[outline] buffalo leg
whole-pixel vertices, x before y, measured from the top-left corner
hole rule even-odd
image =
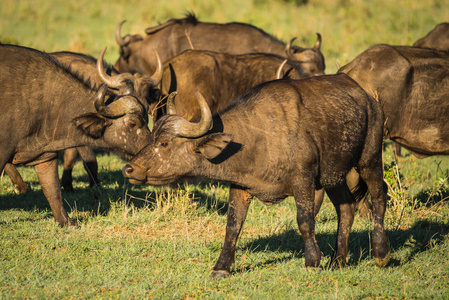
[[[88,174],[90,187],[99,186],[99,181],[97,176],[98,172],[98,166],[95,154],[92,148],[87,146],[82,146],[84,147],[78,147],[76,148],[80,156],[83,161],[84,167],[87,173]]]
[[[372,221],[372,209],[367,199],[366,195],[357,201],[356,207],[359,214],[362,218],[368,218]],[[351,170],[346,177],[347,184],[351,191],[358,185],[360,176],[355,169],[351,169]],[[315,216],[317,215],[322,205],[324,198],[324,189],[316,190],[315,197]]]
[[[64,190],[69,192],[73,191],[73,184],[72,171],[74,167],[78,153],[78,151],[74,148],[69,148],[64,150],[64,154],[63,158],[64,162],[63,173],[61,180],[61,184]]]
[[[395,142],[393,142],[393,151],[396,158],[400,157],[402,156],[401,151],[402,148],[401,145]]]
[[[74,225],[73,221],[71,221],[63,205],[60,184],[58,176],[58,163],[57,159],[54,159],[34,166],[40,183],[42,187],[44,193],[47,199],[48,200],[56,222],[60,226],[67,226]]]
[[[211,276],[216,278],[228,276],[230,273],[230,268],[234,265],[235,257],[235,249],[236,243],[246,217],[249,205],[252,199],[251,195],[245,191],[234,186],[231,186],[230,191],[226,231],[224,245],[218,260],[213,269]]]
[[[318,213],[322,205],[324,198],[324,188],[315,191],[315,200],[314,213],[315,217]]]
[[[368,195],[364,195],[361,199],[357,199],[357,203],[356,205],[358,213],[362,218],[368,218],[372,221],[372,209],[368,201],[367,196]],[[359,184],[360,180],[360,176],[358,172],[353,168],[352,168],[350,172],[347,174],[346,178],[347,184],[350,190],[353,191]]]
[[[375,259],[375,263],[379,266],[384,266],[388,263],[390,256],[390,251],[388,243],[388,239],[385,233],[384,226],[384,219],[386,208],[386,195],[383,189],[383,174],[382,165],[379,163],[377,168],[368,168],[359,170],[362,178],[366,183],[370,192],[373,209],[373,215],[374,227],[372,239],[372,243],[373,255]]]
[[[314,232],[315,226],[315,190],[311,184],[307,184],[307,180],[303,180],[301,183],[297,183],[294,189],[294,194],[297,210],[297,223],[305,244],[305,264],[306,268],[316,268],[320,267],[321,256],[321,252],[316,241]]]
[[[355,200],[348,187],[346,184],[330,189],[325,189],[336,210],[338,218],[338,225],[337,238],[335,250],[333,255],[332,262],[336,262],[339,267],[343,267],[346,263],[348,252],[348,245],[350,230],[352,226],[354,218],[355,210]]]
[[[10,178],[14,186],[20,193],[24,193],[30,191],[30,189],[28,185],[23,181],[23,179],[20,174],[16,168],[13,164],[7,163],[4,168],[4,169],[6,173]]]

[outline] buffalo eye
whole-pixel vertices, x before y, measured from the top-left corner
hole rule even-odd
[[[159,144],[161,145],[160,146],[164,148],[168,146],[168,143],[167,142],[163,142]]]
[[[129,128],[133,129],[138,126],[139,126],[140,122],[138,120],[134,119],[129,119],[131,120],[128,120],[127,124]]]

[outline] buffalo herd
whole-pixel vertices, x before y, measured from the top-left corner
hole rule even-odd
[[[121,171],[131,184],[168,185],[189,181],[221,181],[230,185],[227,224],[223,248],[212,272],[213,277],[228,276],[235,261],[235,247],[253,197],[266,204],[279,203],[289,196],[294,196],[297,210],[297,223],[304,242],[305,267],[320,268],[321,252],[315,238],[315,219],[326,192],[338,215],[337,239],[332,261],[342,268],[347,260],[349,236],[357,204],[369,209],[374,225],[371,239],[373,256],[377,266],[386,266],[391,253],[383,225],[387,199],[383,179],[382,140],[389,139],[420,157],[449,153],[449,23],[442,23],[412,46],[374,45],[332,75],[325,75],[325,61],[321,51],[322,36],[318,33],[316,43],[308,49],[293,45],[294,37],[287,44],[248,23],[202,23],[192,13],[181,19],[173,19],[145,30],[146,35],[122,35],[120,22],[114,35],[120,49],[120,57],[113,66],[104,62],[105,47],[97,59],[83,53],[63,52],[48,53],[20,46],[0,44],[0,59],[1,143],[0,169],[7,173],[18,190],[24,192],[30,190],[13,165],[33,166],[58,226],[74,226],[63,205],[61,188],[73,192],[71,172],[78,153],[89,175],[90,186],[100,185],[97,175],[98,166],[93,148],[109,151],[128,161]],[[64,151],[64,171],[60,181],[57,166],[59,151]],[[149,118],[155,123],[150,131]],[[369,192],[371,204],[365,198]]]

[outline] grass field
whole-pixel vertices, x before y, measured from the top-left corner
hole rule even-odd
[[[217,182],[181,186],[177,189],[130,186],[120,173],[124,162],[110,154],[99,152],[100,177],[103,189],[88,189],[87,177],[80,162],[74,167],[75,193],[62,193],[70,217],[78,221],[79,228],[59,228],[55,226],[51,212],[32,168],[20,166],[19,170],[33,191],[22,195],[16,194],[7,176],[0,177],[0,298],[58,298],[131,298],[180,299],[210,298],[217,299],[340,299],[385,298],[412,299],[449,298],[449,214],[448,191],[449,157],[436,156],[419,160],[407,153],[395,161],[388,141],[384,152],[385,178],[389,185],[390,199],[386,217],[386,228],[392,251],[391,261],[385,269],[376,268],[372,258],[370,246],[371,223],[356,216],[350,239],[348,266],[343,269],[328,268],[327,264],[335,243],[337,220],[333,207],[327,200],[318,216],[316,232],[318,243],[324,255],[322,272],[307,272],[304,266],[303,242],[296,225],[295,206],[291,198],[278,205],[268,207],[256,201],[251,204],[242,234],[237,246],[236,266],[229,278],[217,280],[208,276],[221,250],[225,232],[228,186]],[[298,45],[312,46],[318,31],[323,35],[322,51],[326,58],[328,75],[336,71],[336,63],[343,65],[374,43],[411,44],[441,22],[449,21],[449,1],[324,0],[212,1],[143,1],[136,0],[103,2],[80,0],[67,3],[53,0],[35,1],[16,1],[4,0],[0,6],[0,41],[32,47],[50,52],[65,50],[84,52],[97,56],[105,45],[109,47],[106,58],[112,64],[118,57],[118,49],[114,40],[114,29],[121,20],[128,19],[122,33],[142,33],[145,28],[193,10],[203,21],[227,22],[234,21],[249,22],[286,41],[298,35]]]

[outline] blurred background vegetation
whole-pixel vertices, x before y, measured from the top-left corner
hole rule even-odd
[[[381,43],[409,45],[432,30],[436,24],[449,20],[449,0],[399,0],[395,1],[381,0],[251,0],[182,0],[160,1],[135,0],[111,1],[84,0],[70,1],[46,0],[3,0],[0,9],[0,42],[18,44],[49,52],[66,50],[87,53],[97,57],[104,46],[108,47],[105,60],[113,64],[119,56],[114,37],[115,27],[123,20],[127,20],[121,33],[139,34],[144,35],[144,29],[172,18],[181,18],[188,12],[193,12],[203,21],[224,23],[236,21],[250,23],[286,42],[293,37],[298,37],[297,45],[309,47],[315,42],[317,31],[323,35],[322,51],[325,56],[327,64],[327,73],[334,73],[337,69],[335,62],[342,66],[373,44]]]
[[[18,167],[32,192],[17,196],[7,175],[0,177],[0,271],[0,298],[171,298],[182,299],[205,298],[233,299],[364,298],[449,298],[449,270],[447,262],[449,250],[449,183],[449,156],[435,156],[420,160],[407,153],[396,161],[387,140],[384,155],[385,179],[389,186],[390,200],[385,223],[392,250],[390,267],[380,269],[373,266],[368,238],[372,228],[368,220],[356,218],[351,235],[349,266],[342,270],[325,269],[321,272],[307,272],[304,267],[303,244],[296,225],[294,200],[290,199],[278,205],[267,207],[256,201],[251,205],[246,223],[238,244],[235,274],[227,280],[217,281],[208,277],[209,269],[213,265],[221,250],[226,220],[227,186],[216,183],[183,186],[179,189],[130,186],[120,173],[125,162],[105,152],[99,155],[99,174],[103,189],[89,189],[86,175],[81,162],[77,162],[74,171],[74,193],[63,192],[64,203],[71,217],[79,222],[80,229],[57,228],[34,171],[31,167]],[[83,52],[97,57],[103,48],[107,45],[106,60],[112,65],[120,55],[114,36],[115,29],[122,20],[127,20],[122,29],[122,34],[144,34],[144,29],[172,18],[181,18],[188,12],[194,12],[201,21],[225,23],[234,21],[250,23],[286,42],[297,36],[296,46],[312,47],[318,31],[323,37],[322,51],[326,59],[326,73],[330,74],[372,45],[378,43],[410,45],[425,35],[439,23],[449,21],[449,1],[427,0],[248,0],[132,0],[110,1],[86,0],[69,1],[47,0],[3,0],[0,5],[0,42],[23,45],[48,52],[61,51]],[[337,223],[335,209],[326,200],[317,218],[317,240],[327,262],[333,250]]]

